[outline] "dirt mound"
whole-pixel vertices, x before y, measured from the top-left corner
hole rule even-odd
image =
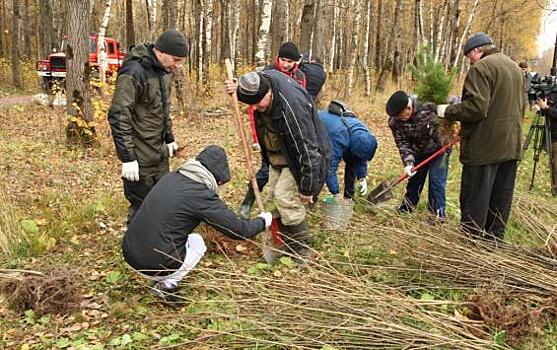
[[[7,300],[10,305],[15,311],[20,312],[31,309],[38,315],[51,314],[63,315],[68,314],[76,310],[80,303],[81,299],[81,295],[77,281],[82,280],[77,273],[64,266],[56,266],[31,274],[14,274],[0,279],[0,292],[5,294]]]

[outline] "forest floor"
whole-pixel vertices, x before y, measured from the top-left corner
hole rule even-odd
[[[229,241],[205,226],[200,229],[210,249],[199,265],[183,282],[181,293],[187,304],[176,308],[163,305],[150,295],[147,282],[128,270],[121,255],[120,246],[124,231],[127,205],[122,192],[120,171],[106,119],[109,98],[99,101],[96,130],[99,146],[85,149],[65,146],[65,110],[24,103],[29,97],[0,98],[0,150],[0,204],[5,217],[3,230],[14,235],[17,243],[6,261],[0,261],[0,269],[25,269],[51,275],[49,287],[65,296],[68,305],[56,305],[57,309],[36,308],[31,300],[14,300],[13,295],[25,295],[33,282],[28,275],[18,275],[16,282],[0,273],[0,280],[11,293],[0,294],[0,348],[12,349],[141,349],[145,348],[242,349],[444,348],[457,349],[518,348],[529,349],[557,349],[557,271],[553,245],[557,219],[557,200],[550,196],[547,163],[539,161],[534,190],[527,190],[532,170],[532,151],[528,151],[519,169],[513,213],[506,237],[510,247],[496,247],[464,239],[458,230],[458,199],[460,171],[456,148],[451,159],[448,186],[448,220],[444,225],[430,226],[423,202],[414,214],[398,216],[395,209],[403,193],[404,183],[395,190],[395,198],[380,208],[369,208],[359,202],[349,228],[336,232],[322,228],[323,213],[319,208],[309,217],[317,255],[307,269],[297,268],[288,257],[275,266],[264,265],[256,242]],[[232,177],[220,196],[236,211],[248,182],[234,118],[225,113],[190,112],[173,116],[176,141],[186,149],[171,161],[173,169],[208,145],[218,143],[227,150]],[[367,123],[378,139],[379,149],[369,168],[369,189],[403,171],[383,111],[384,96],[377,96],[375,102],[361,96],[350,101],[356,113]],[[228,98],[216,92],[211,104],[227,111]]]

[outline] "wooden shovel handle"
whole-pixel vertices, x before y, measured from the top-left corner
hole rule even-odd
[[[247,142],[244,128],[240,114],[239,104],[238,103],[236,91],[231,94],[231,101],[237,125],[240,135],[243,150],[248,170],[248,174],[255,197],[258,209],[263,212],[264,210],[263,204],[260,193],[254,173],[250,150]],[[233,73],[233,67],[231,62],[229,58],[225,58],[225,62],[228,78],[231,82],[234,78]]]

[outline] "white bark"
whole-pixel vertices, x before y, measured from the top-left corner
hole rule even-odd
[[[329,72],[332,73],[334,68],[334,63],[336,47],[337,24],[337,19],[339,15],[338,2],[338,0],[334,0],[333,3],[333,17],[332,26],[333,24],[332,32],[331,45],[329,61]]]
[[[257,44],[257,51],[255,55],[255,61],[257,67],[263,67],[266,63],[266,56],[268,38],[271,20],[272,5],[273,1],[271,0],[263,0],[261,6],[261,24],[259,30]]]
[[[240,21],[239,0],[233,0],[228,3],[228,17],[230,18],[229,31],[228,36],[229,34],[230,50],[230,58],[235,65],[236,52],[238,37],[238,33]]]
[[[437,33],[435,41],[435,49],[434,56],[436,61],[439,60],[441,49],[441,40],[445,18],[446,13],[448,8],[448,1],[445,1],[443,9],[441,10],[442,14],[442,15],[439,21],[439,25],[437,29]]]
[[[205,11],[204,15],[205,21],[205,52],[206,66],[207,68],[211,61],[212,43],[212,27],[213,23],[212,19],[213,15],[213,0],[205,0]]]
[[[453,67],[458,67],[460,71],[459,65],[461,57],[461,51],[465,40],[470,30],[475,14],[481,0],[470,0],[471,6],[468,18],[465,27],[459,40],[458,46],[456,51],[456,55],[453,63]]]
[[[428,12],[429,16],[429,24],[430,28],[429,35],[429,42],[432,43],[433,43],[434,39],[434,27],[433,4],[433,0],[430,0],[429,3],[429,8]]]
[[[198,81],[200,84],[203,83],[203,61],[204,57],[203,44],[203,38],[204,30],[203,32],[204,20],[204,1],[200,0],[200,11],[199,26],[198,49],[198,53],[199,58],[198,63]]]
[[[353,81],[355,65],[359,43],[359,37],[361,17],[360,0],[354,0],[353,13],[354,11],[355,22],[353,32],[351,50],[351,56],[349,68],[348,84],[347,97],[351,96],[352,89],[353,85]]]
[[[108,67],[107,55],[105,43],[105,36],[107,27],[109,22],[111,11],[111,6],[112,0],[105,0],[105,9],[104,13],[98,33],[97,39],[97,43],[98,51],[97,61],[99,68],[100,79],[102,83],[106,83],[106,71]]]
[[[156,20],[157,16],[157,0],[148,0],[149,2],[149,10],[150,18],[149,18],[151,26],[150,28],[151,30],[150,36],[151,40],[156,40],[157,30]]]
[[[365,21],[365,34],[363,56],[363,63],[365,74],[365,95],[370,97],[371,93],[371,82],[370,69],[368,61],[369,55],[369,39],[370,35],[371,5],[371,0],[366,0],[365,4],[366,8]]]

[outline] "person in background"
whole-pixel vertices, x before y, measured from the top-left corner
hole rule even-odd
[[[359,184],[360,195],[365,195],[367,191],[367,181],[366,179],[368,167],[367,163],[373,159],[377,148],[377,143],[376,139],[367,126],[357,118],[355,114],[341,101],[333,100],[329,105],[327,110],[320,111],[319,116],[323,125],[326,129],[332,145],[333,153],[331,164],[329,168],[326,183],[329,190],[336,197],[339,202],[342,199],[338,182],[337,173],[341,160],[345,161],[344,184],[343,198],[355,198],[355,186],[356,180]]]
[[[130,204],[128,212],[128,224],[140,207],[144,198],[160,178],[169,171],[169,157],[173,156],[178,147],[174,137],[169,113],[170,103],[169,73],[179,69],[188,53],[188,44],[181,32],[170,30],[161,34],[154,44],[141,44],[130,49],[118,74],[112,103],[108,113],[108,118],[118,158],[122,162],[121,171],[125,196]]]
[[[147,196],[125,233],[122,244],[122,251],[126,263],[139,274],[154,282],[151,289],[154,295],[169,303],[179,302],[181,298],[176,293],[180,282],[198,263],[206,251],[206,247],[202,235],[193,231],[203,221],[232,239],[248,239],[270,227],[272,219],[271,213],[262,213],[254,220],[243,220],[238,218],[219,197],[219,188],[230,180],[229,167],[226,154],[222,146],[210,145],[199,153],[195,159],[188,160],[176,171],[168,173],[161,178]]]
[[[536,101],[536,106],[540,109],[540,113],[546,117],[545,122],[549,124],[551,143],[551,181],[552,179],[551,191],[553,196],[557,196],[557,92],[551,92],[549,95]]]
[[[411,212],[416,208],[427,177],[429,178],[428,195],[428,209],[439,222],[444,221],[446,214],[446,187],[451,149],[426,164],[416,172],[412,171],[413,167],[426,159],[442,147],[443,145],[435,103],[429,103],[419,104],[417,98],[409,95],[404,91],[395,91],[390,97],[386,105],[386,111],[389,117],[388,124],[391,130],[403,164],[404,170],[410,177],[406,187],[406,191],[398,212]]]
[[[535,101],[530,101],[528,97],[528,93],[531,87],[532,76],[529,71],[528,67],[528,63],[525,61],[520,61],[519,66],[522,71],[524,82],[524,95],[525,105],[528,105],[531,109]]]
[[[510,213],[513,196],[518,163],[522,153],[522,133],[524,109],[524,76],[517,64],[499,50],[488,35],[478,32],[469,37],[463,48],[463,53],[469,60],[471,65],[464,82],[461,103],[452,105],[439,105],[437,109],[438,115],[450,121],[459,121],[461,125],[461,136],[460,161],[463,165],[461,179],[460,197],[461,223],[464,232],[476,237],[497,241],[503,240],[506,226]]]

